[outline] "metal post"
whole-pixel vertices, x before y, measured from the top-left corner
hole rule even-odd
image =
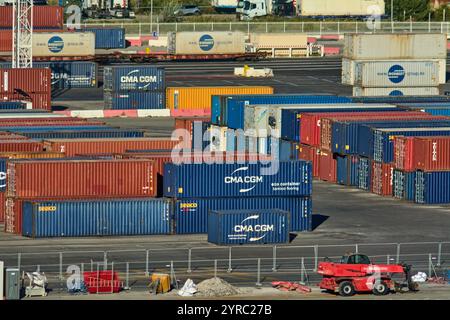
[[[214,31],[214,22],[211,22],[211,31]]]
[[[172,286],[174,283],[174,272],[173,261],[171,261],[170,264],[170,275]]]
[[[355,33],[358,33],[358,22],[356,21]]]
[[[21,265],[21,253],[18,253],[17,260],[17,267],[20,271]]]
[[[359,253],[359,248],[358,244],[355,244],[355,252],[356,254]]]
[[[250,24],[251,23],[247,22],[247,27],[248,35],[250,35]]]
[[[214,262],[214,278],[217,278],[217,259],[215,259]]]
[[[400,260],[401,244],[397,244],[396,260],[397,265],[398,264]]]
[[[429,258],[428,269],[428,277],[431,277],[432,269],[432,256],[433,255],[429,254]]]
[[[114,289],[114,262],[112,262],[111,265],[111,293],[113,293]]]
[[[230,21],[229,26],[229,31],[232,31],[232,24]]]
[[[191,273],[192,269],[191,271],[191,253],[192,249],[190,247],[188,250],[188,268],[187,272],[190,273]]]
[[[302,257],[301,260],[301,283],[304,283],[304,257]]]
[[[277,271],[277,247],[276,244],[273,248],[273,264],[272,271],[275,272]]]
[[[286,21],[283,22],[283,28],[285,34],[286,32]]]
[[[412,17],[413,16],[410,16],[410,30],[411,34],[413,30]]]
[[[149,276],[149,250],[146,250],[146,261],[145,272],[145,276]]]
[[[320,32],[319,33],[321,37],[322,33],[322,22],[321,20],[319,25],[320,27]]]
[[[129,262],[127,262],[126,265],[126,288],[129,289]]]
[[[100,275],[99,266],[99,262],[97,262],[97,270],[96,285],[96,292],[98,295],[99,287],[99,273]]]
[[[141,37],[142,33],[142,24],[140,21],[139,26],[139,37]]]
[[[108,270],[107,269],[108,264],[107,251],[104,251],[104,257],[103,261],[104,265],[104,270]]]
[[[178,29],[178,24],[179,23],[175,22],[175,30],[177,33]]]
[[[337,32],[339,36],[340,34],[340,21],[337,21]]]
[[[428,31],[430,34],[431,30],[431,12],[429,12],[428,19]]]
[[[303,20],[301,25],[302,27],[302,33],[304,33],[304,23]]]
[[[82,276],[84,273],[84,263],[81,263],[81,267],[80,270]]]
[[[231,273],[232,271],[232,247],[229,247],[229,255],[228,268],[227,272]]]
[[[91,258],[91,267],[90,271],[93,272],[93,261]]]
[[[387,265],[391,264],[390,263],[390,256],[388,253],[387,258]]]
[[[193,30],[195,33],[196,29],[196,24],[194,21],[193,26]]]
[[[438,258],[437,265],[439,266],[441,265],[441,261],[442,247],[442,243],[439,243],[438,248]]]
[[[40,265],[37,265],[36,272],[40,272]]]
[[[157,16],[157,34],[159,37],[160,29],[159,20],[159,16]]]
[[[314,262],[314,272],[318,271],[317,270],[318,264],[318,252],[319,248],[318,245],[315,245],[314,248],[315,261]]]
[[[260,275],[261,277],[260,273],[261,269],[260,271],[261,265],[261,260],[262,259],[258,258],[257,263],[257,279],[256,286],[261,286]]]
[[[63,279],[62,272],[63,257],[63,253],[61,251],[59,254],[59,275],[60,279]]]

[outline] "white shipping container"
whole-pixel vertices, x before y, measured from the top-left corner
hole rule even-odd
[[[222,152],[227,150],[227,132],[228,128],[226,127],[222,127],[214,125],[210,125],[212,126],[209,128],[210,136],[209,134],[210,140],[210,151],[217,152]]]
[[[373,61],[371,60],[354,60],[343,58],[342,61],[342,74],[341,72],[342,79],[342,83],[348,85],[356,85],[356,65],[360,63],[368,63]],[[430,59],[426,61],[437,63],[439,66],[439,77],[438,84],[446,84],[446,59]],[[424,62],[424,60],[396,60],[397,62],[401,63],[405,63],[412,62],[410,63]],[[378,61],[381,63],[393,62],[389,60],[390,61]]]
[[[358,16],[385,15],[385,0],[347,0],[343,1],[333,0],[300,0],[300,16]]]
[[[431,61],[372,61],[368,62],[362,62],[356,63],[355,78],[355,85],[361,87],[430,87],[439,85],[439,63]]]
[[[187,55],[194,54],[242,54],[246,52],[245,47],[246,35],[241,32],[172,32],[168,34],[168,52],[171,54],[183,54]]]
[[[33,33],[33,56],[40,57],[57,57],[62,56],[66,57],[75,56],[95,56],[95,34],[90,32],[80,33],[64,32],[40,33]]]
[[[353,96],[430,96],[439,95],[439,87],[416,87],[394,88],[371,88],[353,87]]]
[[[343,57],[355,60],[381,60],[410,59],[446,59],[447,55],[447,34],[441,34],[431,33],[417,34],[408,33],[406,34],[346,34],[344,38],[344,50]]]
[[[250,41],[255,48],[302,48],[307,46],[307,41],[308,37],[307,34],[297,33],[252,33],[250,36]]]

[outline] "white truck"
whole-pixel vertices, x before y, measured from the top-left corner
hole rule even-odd
[[[241,12],[240,16],[242,20],[250,20],[254,18],[268,15],[289,16],[295,15],[296,10],[295,9],[296,5],[294,0],[243,0]],[[240,7],[238,4],[238,11]]]

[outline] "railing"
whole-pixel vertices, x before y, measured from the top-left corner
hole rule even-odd
[[[284,33],[297,32],[307,33],[313,35],[341,34],[348,33],[385,32],[395,33],[400,32],[433,32],[448,33],[450,29],[450,22],[388,22],[384,21],[374,25],[364,21],[317,21],[315,22],[208,22],[176,23],[161,23],[157,22],[151,23],[136,22],[106,23],[108,22],[88,23],[82,23],[82,27],[108,27],[119,26],[125,28],[127,35],[132,36],[150,35],[152,34],[164,36],[169,32],[186,31],[239,31],[247,33]]]

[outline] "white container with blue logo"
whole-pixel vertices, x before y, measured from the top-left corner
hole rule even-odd
[[[220,245],[264,244],[289,243],[290,217],[290,213],[286,211],[275,209],[267,210],[252,210],[210,211],[208,215],[208,242]]]
[[[95,34],[91,32],[76,33],[68,32],[62,32],[42,33],[38,32],[33,34],[33,56],[38,57],[78,57],[95,56]]]
[[[382,87],[373,88],[361,87],[353,87],[353,96],[358,97],[388,96],[432,96],[439,95],[439,87],[434,87]]]
[[[246,52],[245,45],[246,37],[243,32],[221,32],[215,31],[213,32],[172,32],[168,33],[168,53],[173,54],[197,55],[226,54],[242,54]]]
[[[356,63],[355,74],[355,85],[361,87],[429,87],[438,86],[440,83],[440,64],[436,61],[428,61],[361,61]]]

